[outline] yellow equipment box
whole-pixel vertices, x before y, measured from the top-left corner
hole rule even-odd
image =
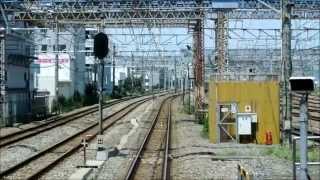
[[[276,81],[211,81],[209,85],[209,138],[212,143],[229,142],[268,144],[279,144],[280,140],[280,125],[279,121],[280,117],[280,106],[279,83]]]

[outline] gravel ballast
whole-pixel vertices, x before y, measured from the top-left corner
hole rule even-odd
[[[171,152],[172,159],[171,164],[171,179],[238,179],[238,173],[237,166],[239,165],[253,175],[254,179],[292,179],[292,162],[288,160],[282,159],[266,154],[266,150],[279,145],[269,146],[265,145],[228,143],[214,144],[210,143],[208,139],[202,131],[202,126],[195,121],[193,115],[188,115],[183,112],[181,98],[174,102],[173,109],[172,127]],[[320,177],[320,168],[316,166],[309,168],[311,176],[316,179]]]
[[[64,125],[54,128],[18,142],[2,148],[0,150],[0,171],[5,170],[26,159],[32,156],[40,151],[45,149],[62,140],[84,129],[97,121],[98,117],[98,112],[91,114],[70,122]],[[129,101],[120,103],[110,107],[104,109],[104,117],[126,106],[129,102],[133,102],[138,99],[134,99]]]
[[[154,106],[150,100],[140,106],[134,110],[128,115],[123,118],[106,131],[104,133],[104,138],[103,142],[105,147],[109,150],[119,146],[119,144],[122,144],[117,156],[111,157],[106,161],[100,169],[94,169],[93,173],[91,173],[90,178],[97,179],[121,179],[123,178],[130,163],[131,162],[132,154],[128,154],[131,150],[135,151],[137,147],[137,142],[133,140],[137,137],[136,132],[132,133],[129,137],[127,136],[134,127],[133,121],[131,120],[135,119],[139,126],[136,130],[140,129],[140,125],[141,121],[147,121],[152,111]],[[83,165],[83,153],[82,149],[76,153],[66,159],[44,175],[41,179],[67,179],[77,170],[76,166]],[[95,159],[96,151],[96,138],[94,138],[89,144],[87,152],[87,159],[91,160]]]

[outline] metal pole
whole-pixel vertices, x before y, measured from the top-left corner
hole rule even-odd
[[[174,83],[175,93],[177,93],[177,78],[176,65],[176,58],[174,58],[174,70],[175,76]]]
[[[166,74],[167,72],[165,67],[164,69],[164,90],[168,89],[167,88],[167,84],[166,86],[167,81],[166,78],[167,78]]]
[[[182,95],[183,106],[185,103],[184,104],[185,94],[185,75],[183,78],[183,97]]]
[[[152,65],[151,69],[152,67],[151,72],[151,88],[152,96],[154,99],[153,85],[153,73],[154,67],[153,65]]]
[[[95,63],[93,64],[94,78],[94,82],[93,82],[95,87],[97,87],[97,66],[96,62],[97,62],[95,58]]]
[[[188,84],[189,96],[188,100],[189,108],[189,113],[191,113],[191,84],[189,70],[189,65],[187,66],[188,76]]]
[[[54,49],[56,53],[55,54],[55,81],[54,85],[55,93],[55,100],[57,104],[57,105],[59,108],[59,113],[60,111],[60,105],[58,101],[59,87],[58,89],[59,77],[59,26],[57,21],[56,23],[56,36],[55,49]]]
[[[296,180],[296,138],[294,138],[293,141],[292,157],[293,161],[292,159],[293,163],[292,161],[293,169],[293,180]]]
[[[135,88],[134,83],[134,78],[133,74],[134,64],[133,65],[134,57],[132,53],[131,66],[131,68],[129,68],[130,75],[131,85],[131,90],[133,93]]]
[[[112,74],[112,96],[114,96],[115,82],[115,53],[116,49],[115,48],[115,44],[113,47],[113,52],[112,65],[113,69]]]
[[[287,130],[285,126],[285,132],[283,133],[283,137],[287,137],[284,139],[288,139],[290,146],[292,143],[292,119],[291,115],[292,109],[292,95],[290,91],[289,90],[289,78],[291,77],[292,73],[292,69],[291,48],[291,5],[289,4],[289,0],[282,0],[281,2],[282,14],[281,12],[282,28],[282,42],[281,53],[283,69],[283,80],[284,84],[283,85],[284,101],[283,108],[282,108],[284,112],[283,115],[283,125],[287,124],[288,122],[289,126]]]
[[[86,142],[87,144],[86,140],[86,136],[83,140],[83,144],[84,154],[83,153],[84,157],[84,166],[86,166]]]
[[[300,164],[301,162],[300,169],[300,180],[307,180],[308,178],[308,169],[307,165],[308,161],[307,156],[307,140],[308,124],[308,120],[307,115],[308,111],[307,106],[307,94],[305,94],[301,97],[300,106],[300,122],[299,120],[300,128]]]
[[[145,71],[144,64],[144,60],[142,56],[142,59],[141,64],[142,62],[141,66],[142,74],[141,72],[142,76],[142,88],[144,92],[145,90],[145,76],[144,69]]]
[[[6,75],[6,68],[5,49],[5,31],[0,31],[0,96],[0,101],[2,105],[2,120],[4,124],[4,125],[8,125],[7,118],[7,94]]]
[[[102,135],[103,133],[102,123],[103,119],[103,92],[104,76],[104,63],[103,59],[100,59],[100,69],[101,67],[100,75],[100,79],[101,83],[100,81],[99,102],[99,134]]]
[[[160,77],[161,71],[160,68],[158,72],[159,76],[158,81],[159,79],[158,84],[158,89],[157,93],[159,94],[161,90],[160,81]]]

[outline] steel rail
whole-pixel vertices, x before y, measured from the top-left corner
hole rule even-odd
[[[3,136],[0,137],[0,148],[4,147],[19,141],[30,137],[45,131],[61,126],[65,124],[73,121],[90,114],[94,113],[98,111],[98,107],[94,106],[87,109],[63,116],[60,116],[37,126],[36,126],[19,131]],[[132,98],[129,98],[121,99],[114,101],[108,103],[104,105],[104,108],[107,108],[125,101],[130,100],[135,98],[136,97]]]
[[[315,96],[310,96],[309,98],[308,107],[308,111],[309,115],[308,116],[309,124],[314,123],[316,123],[320,121],[320,98]],[[292,95],[293,99],[292,106],[292,117],[294,117],[292,121],[292,122],[297,123],[299,119],[298,120],[300,108],[299,103],[301,95],[297,93],[293,93]],[[297,135],[299,136],[299,132],[298,129],[299,129],[298,125],[293,124],[292,127],[292,134]],[[320,131],[315,129],[310,129],[310,125],[309,127],[308,132],[309,135],[313,135],[314,134],[319,135]],[[282,100],[282,99],[283,98],[279,99]],[[280,130],[283,131],[283,129]]]
[[[169,155],[171,140],[171,117],[172,119],[171,112],[171,104],[173,103],[169,103],[169,108],[168,115],[167,126],[166,139],[166,143],[164,159],[163,167],[162,178],[164,180],[170,179],[170,170]]]
[[[32,167],[37,165],[31,163],[37,160],[42,160],[39,158],[43,158],[47,155],[50,156],[50,152],[53,155],[55,150],[63,149],[65,145],[67,147],[60,156],[57,157],[52,161],[46,158],[46,161],[50,161],[49,164],[42,166],[39,170],[39,168],[34,171],[29,175],[26,174],[26,177],[23,179],[36,179],[46,172],[51,169],[61,161],[65,158],[69,156],[81,147],[81,139],[84,135],[89,134],[93,135],[87,140],[89,141],[93,139],[98,133],[96,129],[99,123],[94,123],[96,124],[91,125],[85,129],[59,142],[48,148],[43,150],[36,154],[13,166],[1,172],[0,173],[0,179],[18,172],[27,166],[27,170],[32,170]],[[118,111],[104,118],[104,125],[103,129],[105,130],[109,128],[119,120],[145,102],[153,98],[150,97],[144,99],[136,101],[130,104]]]
[[[171,96],[162,101],[159,110],[156,115],[154,119],[152,120],[152,124],[143,140],[143,141],[134,159],[131,163],[126,176],[125,178],[126,180],[130,180],[133,179],[136,174],[138,167],[141,161],[143,152],[145,148],[149,142],[150,139],[154,129],[160,117],[160,115],[164,109],[166,103],[175,96]],[[165,164],[162,164],[162,173],[168,173],[168,170],[163,170],[168,167],[168,163],[165,168],[164,165]],[[166,141],[168,141],[167,139],[170,138],[167,133],[168,133],[168,128],[167,131],[166,136],[167,136]],[[168,153],[167,156],[164,158],[168,158]],[[162,176],[166,176],[167,178],[167,174]],[[165,151],[168,152],[169,150],[169,149]],[[168,116],[167,117],[168,119]],[[166,144],[167,146],[167,143]]]
[[[86,109],[63,116],[58,116],[51,119],[50,118],[45,122],[39,125],[25,129],[12,133],[2,136],[0,136],[0,148],[2,148],[11,144],[15,143],[19,141],[33,136],[42,132],[50,130],[57,127],[61,126],[85,116],[96,112],[98,111],[98,107],[99,106],[95,105],[92,107],[90,107]],[[103,106],[103,108],[107,108],[117,104],[119,104],[123,102],[146,96],[148,96],[151,94],[148,94],[144,95],[127,97],[108,102]],[[164,93],[167,91],[163,91],[158,93],[159,94]]]

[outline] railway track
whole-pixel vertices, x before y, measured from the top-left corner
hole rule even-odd
[[[81,142],[82,138],[89,134],[92,135],[88,140],[89,141],[93,139],[98,133],[98,123],[95,123],[87,128],[71,136],[66,138],[59,142],[43,150],[32,156],[9,168],[5,170],[0,173],[0,179],[36,179],[52,168],[65,158],[69,156],[81,147]],[[110,115],[104,119],[103,124],[103,129],[105,130],[109,128],[119,120],[148,100],[152,99],[152,97],[147,97],[149,98],[142,99],[129,104],[120,110]]]
[[[171,104],[173,97],[169,97],[163,101],[157,114],[155,118],[153,119],[152,124],[145,137],[134,159],[131,164],[126,177],[125,180],[138,179],[169,179],[170,173],[169,153],[170,147],[170,142]]]
[[[58,117],[52,120],[46,122],[37,126],[36,126],[12,133],[4,136],[0,136],[0,148],[4,147],[22,140],[33,136],[40,133],[66,124],[67,123],[71,122],[80,118],[96,112],[98,111],[98,106],[95,106],[64,116]],[[116,104],[136,98],[137,97],[132,97],[128,98],[125,98],[113,101],[105,104],[103,107],[104,108],[110,107]]]
[[[309,118],[308,116],[309,122],[309,134],[312,135],[320,135],[320,98],[315,96],[309,96],[308,101],[308,108]],[[297,94],[293,94],[292,108],[293,132],[294,134],[299,135],[298,130],[299,132],[299,112],[300,110],[299,103],[301,95]]]

